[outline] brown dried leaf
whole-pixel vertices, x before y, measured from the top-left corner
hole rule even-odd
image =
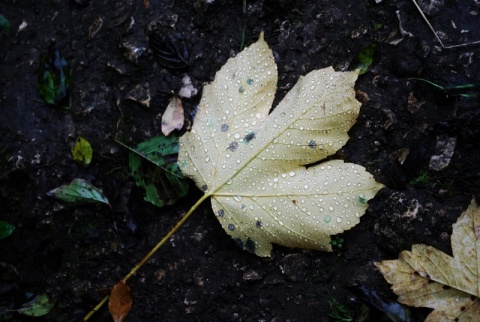
[[[427,318],[426,322],[441,321],[477,321],[480,314],[480,283],[479,279],[480,259],[480,209],[473,199],[468,209],[462,214],[454,225],[451,240],[454,258],[432,247],[420,244],[412,246],[412,251],[403,251],[400,255],[398,260],[389,260],[375,263],[385,278],[392,286],[393,292],[399,296],[398,301],[404,304],[417,307],[427,307],[435,309]]]
[[[173,131],[177,129],[178,130],[182,128],[184,123],[184,112],[182,103],[181,99],[177,96],[173,96],[165,112],[162,116],[162,132],[166,137]]]
[[[120,322],[124,321],[130,310],[132,305],[133,301],[130,289],[123,279],[120,282],[115,285],[112,289],[110,296],[108,305],[110,314],[115,322]]]

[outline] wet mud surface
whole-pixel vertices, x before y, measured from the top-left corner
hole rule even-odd
[[[443,91],[413,78],[426,79],[445,87],[478,82],[480,46],[443,49],[411,1],[338,1],[249,0],[244,15],[241,1],[127,1],[1,1],[0,12],[11,22],[10,34],[0,34],[0,138],[0,218],[17,227],[12,235],[0,241],[0,306],[3,321],[80,321],[123,276],[152,248],[202,194],[193,185],[187,197],[174,205],[159,209],[143,200],[143,191],[136,187],[128,169],[128,153],[111,138],[116,138],[132,146],[160,133],[162,115],[168,103],[168,92],[179,89],[183,76],[188,75],[199,90],[214,77],[216,71],[240,50],[244,23],[246,46],[255,41],[262,29],[280,70],[277,103],[300,77],[312,70],[329,66],[344,71],[364,46],[378,44],[371,69],[357,80],[357,98],[363,103],[358,120],[349,133],[351,138],[337,157],[365,166],[385,186],[370,203],[370,208],[356,227],[334,238],[343,245],[330,253],[275,247],[271,258],[261,258],[240,249],[222,229],[208,203],[202,205],[179,232],[130,280],[135,303],[126,321],[332,321],[330,301],[334,298],[358,318],[363,302],[343,287],[360,284],[387,299],[396,299],[373,262],[393,258],[416,243],[425,243],[450,254],[451,226],[480,188],[480,112],[477,98],[461,96],[462,91]],[[45,52],[53,41],[71,65],[71,110],[55,109],[43,102],[36,88],[40,54]],[[445,44],[459,44],[478,40],[478,21],[471,17],[480,13],[480,6],[471,1],[468,8],[457,8],[447,1],[429,13]],[[77,178],[85,179],[103,190],[113,206],[66,207],[46,196],[48,191]],[[165,69],[150,46],[146,30],[154,23],[174,27],[184,39],[189,55]],[[56,304],[49,315],[34,319],[15,312],[31,295],[47,293]],[[78,134],[88,139],[94,150],[93,163],[84,169],[72,160],[70,152]],[[105,306],[93,316],[92,321],[110,321]],[[412,309],[413,321],[422,321],[428,309]],[[381,312],[370,308],[369,320],[388,320]],[[199,95],[185,102],[186,112],[195,110]],[[452,12],[468,15],[463,18],[452,17]]]

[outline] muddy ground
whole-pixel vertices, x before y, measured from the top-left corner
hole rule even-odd
[[[263,29],[279,68],[278,102],[302,75],[312,70],[332,65],[338,70],[345,70],[363,46],[378,44],[371,70],[360,77],[355,88],[363,105],[357,122],[350,132],[351,139],[337,157],[363,165],[386,187],[377,194],[360,224],[335,239],[343,238],[343,246],[330,253],[275,247],[271,258],[260,258],[240,249],[222,228],[206,202],[130,282],[135,302],[126,321],[336,321],[330,317],[332,298],[344,305],[357,320],[363,302],[343,287],[357,285],[373,291],[385,299],[396,299],[372,262],[393,258],[416,243],[425,243],[450,253],[451,226],[480,188],[480,112],[477,99],[444,92],[410,77],[421,77],[446,87],[478,82],[480,47],[442,48],[411,0],[356,1],[248,0],[244,15],[241,0],[189,1],[15,1],[1,1],[0,13],[11,22],[10,34],[0,34],[0,138],[0,218],[17,227],[12,235],[0,241],[0,301],[1,321],[79,321],[177,221],[202,193],[192,186],[190,194],[175,205],[159,209],[143,200],[143,192],[129,175],[127,151],[112,141],[113,136],[132,146],[160,133],[161,116],[169,100],[162,92],[178,89],[182,77],[189,74],[198,90],[213,79],[216,71],[231,57],[239,52],[242,41],[242,27],[246,21],[244,44],[253,43]],[[431,1],[438,5],[424,7],[446,46],[478,40],[480,3],[476,2]],[[53,40],[72,67],[71,110],[56,109],[44,104],[36,89],[40,53],[45,53]],[[149,22],[166,21],[184,36],[192,63],[182,71],[161,66],[149,48],[146,32]],[[84,178],[103,190],[113,206],[86,206],[69,208],[47,197],[46,192],[75,178]],[[47,293],[56,303],[50,314],[40,318],[25,317],[14,312],[33,295]],[[73,161],[69,152],[78,134],[90,140],[94,150],[93,163],[84,169]],[[110,321],[109,313],[104,306],[91,321]],[[413,309],[411,319],[421,321],[429,310]],[[371,308],[368,320],[388,319],[380,312]],[[200,95],[185,104],[192,111]],[[133,48],[143,48],[136,57],[128,56]],[[438,155],[443,162],[432,162]]]

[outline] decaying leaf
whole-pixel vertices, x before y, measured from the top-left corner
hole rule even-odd
[[[72,150],[72,156],[74,160],[75,161],[81,165],[85,167],[89,165],[91,162],[93,154],[93,151],[89,142],[84,138],[79,136],[76,140],[74,146]]]
[[[66,60],[55,46],[53,43],[49,46],[48,53],[40,55],[40,64],[37,82],[37,87],[40,94],[44,98],[45,103],[64,108],[70,108],[68,101],[70,88],[70,66]]]
[[[183,105],[181,99],[175,94],[170,101],[169,105],[167,107],[165,112],[162,116],[162,133],[167,137],[172,131],[182,129],[184,122],[184,114]]]
[[[367,203],[382,186],[361,166],[337,160],[330,161],[306,168],[310,164],[317,162],[334,153],[348,141],[347,132],[356,120],[360,105],[356,99],[353,87],[358,72],[335,72],[331,67],[312,72],[301,78],[274,110],[269,114],[275,93],[277,81],[277,71],[272,52],[264,40],[263,33],[258,41],[227,62],[217,74],[213,82],[205,87],[192,130],[180,138],[179,163],[182,172],[193,179],[205,194],[203,198],[211,197],[213,209],[226,232],[234,238],[240,246],[260,256],[270,256],[273,243],[288,246],[331,251],[330,235],[337,234],[356,225],[367,207]]]
[[[32,300],[22,306],[18,311],[22,315],[33,317],[38,317],[46,315],[53,309],[54,303],[47,294],[43,293],[34,297]]]
[[[132,306],[133,301],[130,289],[123,279],[120,282],[115,285],[112,289],[109,299],[108,308],[109,306],[109,311],[114,321],[115,322],[120,322],[124,321],[130,310]]]
[[[7,237],[11,235],[15,230],[15,226],[5,221],[1,220],[0,221],[0,239],[6,238]]]
[[[368,286],[360,284],[355,284],[350,286],[344,287],[357,297],[369,307],[373,307],[384,314],[389,317],[392,322],[413,322],[410,311],[408,307],[402,305],[395,301],[385,297],[383,294],[379,293],[373,289]],[[355,321],[367,321],[359,318]],[[351,321],[350,319],[345,321]]]
[[[0,14],[0,34],[8,35],[10,32],[11,27],[9,21],[4,15]]]
[[[107,197],[105,197],[101,189],[94,186],[86,180],[76,178],[72,180],[69,184],[63,185],[52,190],[47,193],[47,195],[56,199],[67,203],[71,205],[78,205],[92,203],[104,203],[110,206]]]
[[[412,251],[404,251],[400,253],[398,260],[387,260],[375,264],[392,287],[393,292],[398,295],[398,302],[411,306],[431,308],[435,310],[427,317],[426,322],[441,321],[477,321],[480,316],[480,282],[479,278],[480,260],[480,210],[474,198],[467,210],[461,215],[453,226],[451,242],[453,258],[446,254],[432,247],[421,244],[413,245]]]
[[[174,70],[186,70],[190,65],[190,57],[185,40],[182,34],[176,31],[171,28],[159,25],[152,25],[152,26],[148,33],[150,46],[159,63],[165,67]]]

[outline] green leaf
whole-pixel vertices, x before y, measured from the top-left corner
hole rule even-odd
[[[10,23],[8,19],[3,16],[5,15],[0,14],[0,33],[7,35],[10,33]]]
[[[0,240],[9,236],[14,232],[15,228],[16,227],[12,225],[7,222],[3,221],[0,221]]]
[[[359,71],[359,75],[361,75],[365,73],[370,69],[373,62],[373,57],[375,53],[377,46],[376,44],[371,44],[362,48],[355,58],[354,59],[351,64],[352,68],[349,69],[353,69],[351,70],[358,69]]]
[[[129,164],[132,174],[137,186],[145,189],[146,193],[145,200],[159,207],[172,204],[187,194],[189,185],[187,181],[181,172],[177,163],[178,145],[178,136],[172,135],[167,137],[162,135],[153,138],[141,143],[135,148],[131,148],[117,141],[119,143],[130,150],[129,159]]]
[[[68,203],[72,205],[78,205],[92,203],[104,203],[110,206],[107,198],[103,194],[102,190],[93,186],[92,184],[82,179],[73,179],[72,182],[66,185],[63,185],[48,192],[47,195],[61,201]]]
[[[188,190],[188,184],[180,170],[176,162],[178,151],[178,136],[173,135],[168,137],[162,136],[158,136],[140,144],[130,153],[129,162],[130,167],[137,186],[145,188],[146,193],[145,200],[159,207],[172,204],[179,199],[187,194]],[[152,167],[151,162],[156,166]]]
[[[421,78],[413,77],[408,80],[415,80],[419,81],[424,82],[449,95],[456,96],[460,96],[468,98],[475,98],[480,96],[480,83],[474,83],[458,85],[454,86],[444,87],[431,81]]]
[[[193,179],[198,187],[206,193],[200,200],[211,197],[212,207],[225,231],[243,248],[261,256],[270,256],[273,242],[284,246],[332,251],[330,235],[338,234],[355,226],[368,207],[367,203],[382,186],[362,166],[338,160],[318,162],[333,154],[345,144],[349,137],[347,132],[355,122],[361,105],[355,98],[354,85],[358,75],[357,71],[347,72],[336,72],[330,67],[313,71],[299,79],[297,83],[270,114],[277,84],[277,71],[272,52],[264,40],[262,34],[259,41],[229,60],[216,75],[212,83],[205,86],[192,129],[180,138],[179,163],[182,172]]]
[[[61,55],[60,51],[52,44],[49,48],[47,54],[40,54],[40,64],[39,73],[37,81],[37,87],[41,96],[47,104],[64,108],[70,108],[68,100],[69,100],[70,80],[70,67],[68,63]]]
[[[85,138],[78,136],[75,142],[74,148],[72,150],[72,154],[74,161],[85,167],[89,165],[91,163],[93,151],[89,143]]]
[[[51,311],[55,304],[52,302],[47,294],[44,293],[38,296],[37,296],[31,301],[23,305],[18,311],[20,314],[32,317],[38,317],[46,315]]]

